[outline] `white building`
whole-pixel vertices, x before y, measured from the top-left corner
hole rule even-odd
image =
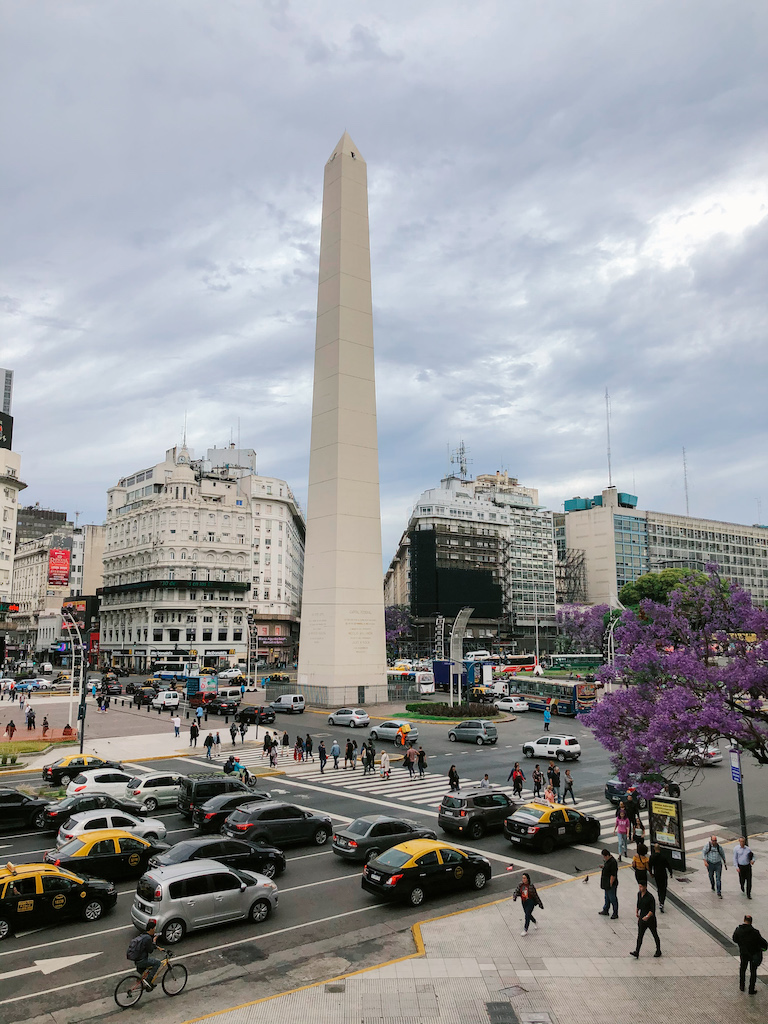
[[[64,524],[62,531],[27,541],[19,545],[14,557],[12,601],[19,606],[19,611],[13,615],[18,641],[29,652],[47,650],[50,644],[60,637],[61,611],[62,600],[70,596],[70,578],[72,543],[71,524]]]
[[[205,460],[195,460],[185,446],[167,451],[165,461],[127,476],[109,490],[104,555],[104,583],[100,616],[102,660],[143,670],[159,659],[186,659],[206,667],[245,662],[250,618],[253,661],[257,655],[280,663],[294,661],[298,639],[305,528],[303,515],[286,481],[256,474],[256,452],[233,447],[208,450]]]
[[[10,602],[12,598],[12,583],[18,511],[18,495],[27,485],[20,480],[20,469],[21,459],[19,454],[8,449],[0,449],[0,506],[2,510],[2,524],[0,536],[0,602]]]
[[[106,531],[105,525],[86,524],[74,528],[72,542],[72,556],[70,582],[70,596],[94,595],[103,586],[103,560]]]

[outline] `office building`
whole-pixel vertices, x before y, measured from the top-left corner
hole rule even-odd
[[[14,371],[8,369],[0,368],[0,385],[2,385],[2,413],[6,415],[11,415],[12,411],[13,382],[14,378]]]

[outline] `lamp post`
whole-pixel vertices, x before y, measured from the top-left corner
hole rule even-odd
[[[62,608],[62,614],[64,626],[68,630],[72,657],[72,666],[68,715],[68,725],[71,725],[71,716],[75,675],[76,650],[78,655],[79,695],[79,703],[78,716],[80,739],[80,752],[83,753],[86,704],[84,684],[84,662],[82,636],[79,626],[71,612],[67,609]]]
[[[539,645],[539,630],[538,615],[537,592],[537,581],[534,581],[534,607],[535,641],[535,650],[536,664],[539,665],[539,656],[540,652]]]

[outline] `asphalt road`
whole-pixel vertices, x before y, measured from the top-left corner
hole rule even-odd
[[[189,935],[173,949],[193,974],[220,965],[261,962],[286,950],[296,956],[321,936],[343,947],[360,928],[374,928],[408,942],[407,930],[414,921],[507,896],[526,868],[541,885],[571,875],[600,869],[599,851],[613,827],[604,828],[601,842],[560,850],[548,856],[513,849],[501,834],[489,835],[473,843],[460,843],[482,852],[491,860],[494,878],[483,893],[433,899],[417,911],[381,903],[360,889],[361,867],[341,861],[329,848],[289,847],[287,870],[278,880],[280,898],[277,912],[263,925],[229,925]],[[455,764],[463,781],[479,780],[486,771],[493,783],[503,786],[514,761],[520,759],[529,781],[533,763],[521,758],[521,741],[541,736],[541,716],[529,714],[499,725],[499,743],[493,747],[449,743],[447,726],[418,723],[420,741],[429,755],[426,783],[412,782],[397,768],[390,784],[378,778],[363,780],[361,770],[319,773],[319,765],[308,765],[299,778],[289,774],[261,779],[260,786],[275,795],[325,812],[339,825],[366,812],[400,814],[436,828],[436,809],[450,764]],[[124,952],[134,932],[129,913],[136,881],[118,883],[119,899],[115,910],[93,926],[76,921],[58,927],[17,934],[0,945],[0,1023],[8,1024],[110,996],[118,979],[131,969]],[[726,763],[701,772],[683,794],[686,817],[698,822],[693,829],[703,842],[711,822],[735,827],[738,820],[735,789]],[[552,729],[578,736],[584,748],[581,760],[572,765],[577,798],[591,814],[600,812],[608,826],[609,809],[603,800],[603,782],[611,774],[608,756],[579,722],[555,721]],[[52,833],[0,832],[0,857],[17,862],[36,860],[54,844]],[[353,735],[359,744],[369,730],[348,731],[328,725],[326,714],[307,713],[299,718],[279,718],[275,726],[287,729],[292,741],[298,732],[329,741]],[[764,822],[768,807],[756,768],[747,770],[747,810]],[[188,821],[176,813],[162,813],[172,843],[194,834]],[[205,767],[201,750],[198,765],[188,758],[153,761],[147,767],[192,773]],[[197,998],[193,989],[177,999],[179,1020],[196,1015]],[[36,961],[79,956],[83,960],[56,966],[48,975],[33,969]],[[222,979],[217,1003],[223,1007],[230,1001]],[[511,862],[517,870],[506,871]]]

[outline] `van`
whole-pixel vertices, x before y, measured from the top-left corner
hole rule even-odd
[[[157,693],[156,697],[152,701],[153,708],[179,708],[180,696],[179,691],[169,690],[164,690]]]
[[[239,703],[241,701],[242,697],[240,686],[224,685],[218,687],[217,696],[222,699],[235,701]]]
[[[271,702],[271,706],[275,712],[298,713],[303,713],[305,709],[305,699],[303,694],[283,694]]]
[[[465,661],[478,661],[491,659],[492,656],[490,652],[486,650],[478,650],[480,651],[468,652],[465,656]]]
[[[53,667],[52,663],[48,662],[42,662],[39,667],[41,674],[53,674]]]
[[[245,784],[235,777],[227,775],[222,772],[211,772],[207,773],[194,773],[190,775],[181,777],[177,799],[177,806],[180,813],[186,817],[191,818],[196,807],[219,795],[242,792],[246,799],[252,792]]]

